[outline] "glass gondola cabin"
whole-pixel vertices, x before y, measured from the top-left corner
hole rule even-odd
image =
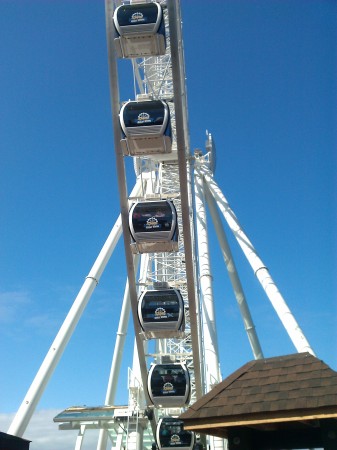
[[[132,58],[150,56],[157,56],[165,54],[166,46],[164,17],[162,8],[159,4],[155,3],[146,3],[128,4],[117,7],[114,13],[113,20],[117,35],[114,41],[117,55],[121,58]]]
[[[164,417],[159,420],[156,430],[156,440],[159,450],[192,450],[195,440],[195,434],[191,431],[184,430],[183,421],[176,418],[168,417]]]
[[[163,289],[161,290],[147,290],[143,292],[138,301],[138,316],[142,329],[150,335],[150,337],[167,337],[171,336],[176,332],[184,330],[184,303],[180,291],[176,289]]]
[[[170,364],[158,364],[152,365],[148,375],[148,388],[149,396],[154,406],[163,408],[178,407],[182,407],[188,404],[190,397],[190,379],[188,371],[184,363],[172,363]]]
[[[148,100],[146,101],[130,101],[125,103],[122,107],[120,113],[120,120],[123,136],[121,143],[124,155],[143,155],[143,156],[156,154],[171,153],[172,149],[172,138],[170,118],[170,111],[166,102],[159,100]]]
[[[178,252],[178,230],[177,215],[175,207],[172,201],[168,200],[160,200],[158,201],[145,201],[135,203],[131,208],[129,214],[129,227],[131,235],[131,249],[133,253]]]

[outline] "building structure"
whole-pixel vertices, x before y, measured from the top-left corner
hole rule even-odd
[[[185,429],[216,436],[228,439],[228,450],[269,450],[323,448],[327,450],[337,450],[337,373],[323,362],[309,353],[299,353],[290,355],[250,361],[225,379],[188,409],[180,417],[184,422]]]

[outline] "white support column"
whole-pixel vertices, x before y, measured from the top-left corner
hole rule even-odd
[[[129,432],[127,442],[127,450],[143,450],[143,434],[144,430],[143,427],[138,424],[138,426],[133,430]]]
[[[189,162],[187,158],[189,147],[188,137],[189,139],[187,115],[187,105],[185,79],[185,71],[183,55],[181,24],[179,4],[176,0],[167,0],[167,5],[169,16],[169,22],[171,49],[173,85],[173,90],[175,102],[176,134],[180,186],[181,206],[181,210],[184,238],[185,261],[190,318],[192,347],[195,379],[195,390],[196,400],[202,396],[202,382],[201,369],[200,348],[198,330],[198,302],[196,296],[196,289],[194,277],[193,243],[192,241],[190,212],[189,181]]]
[[[117,388],[118,381],[122,360],[123,353],[127,332],[130,315],[131,306],[129,292],[129,285],[127,280],[125,289],[122,307],[114,350],[107,390],[105,401],[105,405],[113,405]],[[108,435],[107,429],[101,429],[99,432],[98,444],[97,445],[97,450],[106,450]],[[139,261],[139,255],[135,255],[135,269],[136,271]]]
[[[79,430],[78,435],[76,439],[75,448],[75,450],[81,450],[84,437],[86,427],[85,425],[81,425]]]
[[[209,171],[203,170],[204,176],[209,188],[219,207],[245,255],[252,267],[256,276],[261,284],[293,343],[298,352],[308,352],[314,355],[314,352],[304,335],[302,331],[273,280],[270,275],[268,270],[259,257],[255,249],[240,225],[234,213],[231,209],[226,199],[220,189],[211,176]]]
[[[118,240],[121,235],[121,221],[119,217],[103,248],[85,281],[46,356],[29,389],[8,431],[9,434],[21,437],[25,431],[27,426],[42,395],[49,381],[78,322],[93,292],[99,281],[101,274],[107,263]]]
[[[116,439],[116,446],[111,448],[115,448],[115,450],[122,450],[123,446],[123,438],[125,431],[124,429],[120,427],[118,430],[117,438]],[[103,449],[106,450],[106,448]]]
[[[205,363],[204,368],[205,372],[206,392],[209,392],[215,384],[221,380],[218,356],[218,344],[214,306],[212,280],[209,252],[207,224],[205,205],[205,201],[203,193],[203,181],[196,171],[195,176],[195,201],[198,251],[199,275],[199,281],[202,297],[202,311],[204,359]]]
[[[142,383],[141,371],[139,357],[137,346],[135,341],[134,346],[133,359],[131,375],[129,378],[129,403],[132,397],[138,408],[144,408],[146,405],[145,396],[143,395],[139,396],[140,387]],[[141,262],[140,267],[140,275],[139,279],[140,283],[146,283],[147,275],[149,267],[149,254],[142,254],[140,258]],[[144,350],[147,351],[148,343],[147,341],[144,341]],[[137,295],[138,293],[138,299],[141,291],[138,286]],[[143,386],[143,392],[147,387]],[[135,392],[139,393],[135,398]]]
[[[58,333],[36,375],[21,405],[8,430],[8,434],[21,437],[24,433],[39,401],[63,353],[65,348],[71,337],[82,314],[105,268],[122,233],[121,216],[119,216],[109,236],[90,271]],[[138,181],[133,191],[134,196],[139,190],[139,183]]]
[[[205,193],[206,199],[210,212],[218,239],[219,243],[233,289],[240,311],[252,350],[255,359],[259,359],[263,358],[263,353],[261,347],[244,293],[239,277],[231,251],[220,218],[215,201],[210,192],[206,184],[205,185]]]

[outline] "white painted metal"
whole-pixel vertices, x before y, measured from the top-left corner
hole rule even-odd
[[[198,253],[199,283],[202,300],[203,348],[203,357],[205,362],[203,368],[205,375],[205,386],[204,391],[207,392],[219,382],[221,381],[221,377],[218,356],[218,343],[215,313],[213,299],[213,291],[209,249],[208,238],[207,222],[205,206],[205,199],[203,193],[203,182],[201,177],[195,171],[195,214],[198,240]]]
[[[203,184],[203,188],[214,226],[222,253],[237,302],[243,319],[244,325],[253,353],[255,359],[259,359],[263,358],[263,353],[255,328],[242,286],[235,264],[226,236],[225,232],[222,226],[220,218],[214,198],[212,197],[206,184]]]
[[[208,238],[208,233],[203,180],[195,170],[194,175],[195,201],[195,217],[197,233],[199,280],[200,293],[202,300],[202,319],[203,341],[203,357],[204,361],[203,368],[205,380],[204,392],[208,392],[217,384],[221,381],[221,376],[219,358],[215,308],[214,307],[213,284],[212,286],[213,278],[211,272],[210,256]],[[224,450],[226,446],[226,440],[213,436],[208,436],[206,439],[207,448],[214,450]]]
[[[165,56],[137,59],[133,64],[135,75],[135,82],[138,86],[140,93],[150,93],[155,98],[162,98],[168,100],[171,111],[173,138],[176,134],[175,108],[180,107],[181,122],[180,120],[182,148],[183,154],[182,159],[185,167],[189,150],[188,145],[188,133],[186,115],[185,77],[183,71],[183,60],[181,42],[181,23],[179,2],[171,2],[171,6],[174,10],[175,17],[170,23],[168,11],[170,4],[164,11],[167,39],[167,51]],[[160,195],[172,195],[176,203],[181,203],[180,210],[180,217],[186,216],[180,224],[180,249],[178,254],[154,254],[151,258],[153,263],[151,276],[157,280],[164,280],[172,278],[173,274],[181,274],[184,279],[183,285],[178,286],[184,293],[188,308],[188,320],[198,324],[198,305],[194,290],[195,279],[194,274],[193,257],[189,256],[193,246],[188,240],[192,223],[190,222],[191,186],[187,169],[182,169],[186,172],[185,180],[178,176],[175,183],[172,179],[172,170],[175,174],[177,167],[177,139],[174,138],[172,155],[165,157],[160,156],[158,165],[157,165]],[[158,343],[156,353],[163,349],[170,352],[174,349],[176,354],[190,359],[190,370],[199,372],[193,379],[200,383],[200,353],[198,326],[188,326],[185,345],[179,344],[173,340]],[[119,100],[117,67],[115,54],[111,45],[111,27],[107,21],[108,54],[109,58],[114,130],[115,140],[120,133],[116,120]],[[120,151],[115,142],[117,162],[118,180],[120,191],[120,200],[123,220],[125,182],[125,171],[120,155]],[[171,55],[171,36],[175,37],[176,54],[177,60],[175,74],[177,80],[176,87],[185,94],[181,96],[175,95],[173,79],[174,65]],[[149,159],[137,158],[136,171],[143,178],[143,169]],[[106,2],[107,17],[111,17],[113,2]],[[126,247],[127,267],[129,267],[128,249]],[[128,270],[128,276],[133,278],[133,274]],[[185,195],[185,199],[182,203],[180,197]],[[144,190],[143,195],[151,195]],[[190,248],[186,251],[186,241]],[[143,358],[141,354],[140,359],[143,365]],[[187,232],[187,239],[183,236]],[[171,101],[175,97],[175,102]]]
[[[201,369],[198,318],[199,309],[196,294],[194,263],[194,250],[192,241],[192,237],[190,217],[192,203],[190,194],[191,184],[189,166],[189,147],[188,136],[187,105],[185,79],[185,69],[182,44],[181,23],[180,9],[178,1],[172,0],[168,0],[167,4],[169,16],[170,37],[172,64],[173,86],[175,105],[175,113],[176,135],[177,146],[181,201],[182,207],[182,216],[184,236],[185,258],[188,296],[189,306],[193,357],[194,363],[195,381],[196,399],[200,398],[203,393]]]
[[[126,285],[124,294],[122,307],[118,329],[115,344],[107,390],[105,401],[104,405],[113,405],[117,388],[124,348],[126,338],[131,306],[130,302],[128,281]],[[97,450],[102,450],[106,449],[108,434],[106,429],[100,429]],[[135,269],[136,271],[140,259],[137,254],[135,257]]]
[[[137,347],[135,341],[132,367],[132,371],[129,371],[129,408],[132,404],[134,408],[145,408],[146,404],[146,397],[144,394],[144,389],[146,389],[146,384],[145,386],[140,382],[141,378],[141,374],[139,356],[137,352]],[[149,254],[145,254],[140,256],[141,263],[140,268],[140,273],[139,280],[137,288],[137,298],[139,298],[143,286],[145,285],[149,268]],[[148,345],[146,340],[144,343],[145,352],[147,350]]]
[[[48,383],[79,320],[106,266],[121,235],[121,220],[119,216],[103,247],[89,273],[57,335],[50,348],[27,393],[8,430],[9,434],[21,437],[25,431],[28,424],[41,397]],[[139,192],[139,182],[133,191],[133,195]]]
[[[120,102],[119,93],[118,77],[117,56],[113,42],[116,35],[111,18],[113,16],[114,6],[111,0],[105,0],[106,26],[107,49],[109,70],[110,98],[112,110],[112,121],[113,127],[117,177],[119,189],[119,198],[121,214],[126,263],[126,267],[128,276],[131,308],[137,346],[137,350],[139,357],[142,382],[143,386],[146,386],[147,371],[144,347],[140,332],[140,327],[137,314],[137,295],[135,273],[133,262],[133,257],[130,246],[131,242],[128,223],[129,215],[129,207],[125,166],[123,154],[120,143],[121,137],[121,131],[119,119]],[[144,395],[147,397],[146,390]]]
[[[245,255],[252,267],[256,276],[261,284],[287,332],[290,338],[298,352],[308,352],[314,355],[314,352],[290,310],[272,278],[267,268],[263,263],[251,242],[245,234],[236,217],[223,194],[208,170],[204,169],[202,171],[208,186],[227,222]]]
[[[123,448],[122,445],[123,441],[123,437],[124,431],[120,428],[118,433],[117,435],[116,444],[114,448],[117,450],[121,450]]]
[[[192,389],[191,404],[220,380],[217,338],[207,231],[204,194],[208,202],[220,244],[255,357],[261,357],[262,353],[220,219],[215,206],[216,201],[281,319],[299,351],[312,351],[271,278],[268,271],[259,258],[213,178],[215,163],[215,148],[210,134],[208,134],[207,155],[196,162],[196,180],[192,179],[191,163],[193,159],[190,154],[184,61],[179,0],[160,0],[164,7],[167,47],[166,55],[132,60],[135,84],[135,94],[150,94],[155,98],[167,100],[170,107],[173,133],[172,154],[151,158],[133,158],[137,182],[134,191],[128,196],[125,161],[120,143],[121,133],[119,118],[120,105],[117,56],[113,44],[115,33],[111,20],[115,7],[121,1],[105,0],[107,41],[115,153],[121,215],[86,280],[10,428],[9,433],[19,436],[23,434],[38,401],[111,255],[117,239],[123,233],[128,282],[125,293],[105,401],[110,405],[114,400],[129,316],[131,310],[135,334],[135,346],[132,370],[129,377],[129,396],[126,421],[121,424],[127,428],[126,447],[131,450],[142,450],[144,445],[144,427],[150,428],[144,409],[150,405],[147,389],[147,371],[151,362],[160,363],[171,360],[186,363],[190,373]],[[179,251],[141,255],[141,267],[138,281],[134,258],[130,248],[130,238],[128,222],[130,201],[173,198],[177,210],[179,231]],[[158,281],[165,282],[181,291],[184,300],[186,316],[185,334],[182,339],[157,339],[149,352],[150,344],[144,341],[137,315],[138,297],[141,289]],[[124,432],[120,433],[120,424],[117,418],[111,420],[107,433],[101,429],[96,450],[107,450],[107,436],[117,435],[116,448],[122,448]],[[164,413],[179,415],[180,408],[156,410],[151,425],[153,435],[156,418]],[[209,450],[224,449],[224,442],[218,439],[209,438]],[[85,430],[85,424],[80,424],[80,430],[75,449],[80,450]],[[192,183],[195,189],[196,220],[193,208]],[[199,269],[197,263],[196,241],[198,245]],[[192,227],[197,219],[197,231]],[[204,360],[209,363],[204,371]]]
[[[177,150],[175,118],[175,106],[172,100],[174,95],[173,86],[173,78],[171,64],[171,44],[170,40],[171,32],[168,21],[168,11],[164,9],[167,39],[167,51],[165,56],[156,58],[146,58],[142,60],[137,60],[137,65],[134,64],[135,76],[141,92],[150,92],[154,98],[162,98],[168,100],[172,117],[173,147],[173,154],[164,158],[160,157],[161,163],[158,168],[158,173],[160,181],[160,194],[163,198],[171,196],[174,198],[179,218],[180,241],[178,254],[168,253],[150,255],[152,267],[148,275],[149,280],[159,280],[168,281],[171,285],[180,289],[188,309],[186,338],[182,341],[172,339],[160,340],[156,343],[155,358],[161,359],[161,355],[169,354],[187,361],[192,374],[193,381],[192,398],[196,400],[194,385],[194,365],[191,341],[191,328],[189,324],[189,296],[187,292],[184,239],[184,232],[181,220],[180,182],[178,173],[177,158]]]
[[[139,450],[143,448],[143,427],[138,427],[138,428],[129,432],[129,434],[127,444],[127,449],[130,450]]]
[[[79,430],[75,445],[75,450],[81,450],[83,441],[86,428],[86,425],[81,425],[79,429]]]

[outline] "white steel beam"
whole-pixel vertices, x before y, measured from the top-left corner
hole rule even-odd
[[[187,168],[189,161],[187,110],[186,90],[185,81],[185,72],[182,43],[180,10],[178,0],[167,0],[169,19],[171,50],[172,70],[174,90],[175,115],[176,125],[176,134],[178,158],[180,186],[182,219],[183,225],[185,257],[187,282],[188,298],[190,309],[190,318],[191,334],[195,379],[196,400],[200,398],[202,394],[202,385],[199,338],[198,328],[198,300],[196,294],[194,274],[193,247],[191,235],[190,208],[190,187],[189,172]]]
[[[118,78],[117,57],[114,46],[114,40],[116,33],[114,29],[111,17],[113,17],[114,7],[112,0],[105,0],[106,35],[109,72],[110,95],[110,99],[112,110],[112,122],[114,138],[114,143],[116,159],[116,168],[119,191],[119,196],[122,224],[126,265],[128,277],[132,315],[139,358],[141,375],[143,386],[146,386],[147,378],[147,371],[143,341],[140,335],[141,331],[137,315],[137,310],[138,298],[137,294],[132,252],[130,247],[131,241],[128,222],[129,216],[129,209],[126,176],[126,172],[124,162],[124,158],[120,142],[121,138],[121,129],[119,119],[120,104]],[[144,388],[144,391],[147,402],[150,402],[147,392]]]
[[[214,306],[212,280],[209,250],[207,223],[205,205],[205,201],[203,193],[203,182],[201,177],[195,172],[194,181],[195,179],[195,216],[197,233],[198,255],[199,279],[199,284],[201,291],[202,300],[203,348],[204,365],[206,392],[212,389],[221,379],[218,355],[218,344],[215,313]]]
[[[83,441],[86,428],[86,425],[81,425],[79,429],[78,436],[77,435],[75,446],[75,450],[81,450]]]
[[[294,345],[298,352],[308,352],[314,355],[314,352],[290,310],[272,278],[267,268],[258,255],[253,245],[241,227],[238,220],[220,189],[209,172],[203,169],[203,173],[208,186],[222,213],[245,255],[253,269],[255,274],[262,286]]]
[[[81,316],[108,262],[119,239],[122,231],[121,222],[121,217],[119,216],[103,247],[89,273],[60,329],[36,375],[21,405],[8,430],[8,434],[21,437],[25,431],[28,424],[43,393],[62,355],[67,344],[70,339]],[[139,185],[137,185],[134,192],[138,192]]]
[[[244,325],[253,353],[255,359],[259,359],[263,358],[263,353],[255,328],[251,315],[242,286],[235,264],[226,236],[224,229],[222,225],[215,201],[208,189],[207,184],[204,184],[205,197],[207,202],[219,243],[233,289],[239,308],[244,324]]]
[[[115,344],[107,390],[104,405],[113,405],[117,388],[119,374],[121,366],[124,347],[126,338],[131,306],[130,301],[128,280],[126,284],[123,300],[120,318]],[[97,450],[106,450],[108,435],[107,429],[100,429],[97,447]],[[139,260],[139,255],[135,255],[135,266],[138,266]]]

